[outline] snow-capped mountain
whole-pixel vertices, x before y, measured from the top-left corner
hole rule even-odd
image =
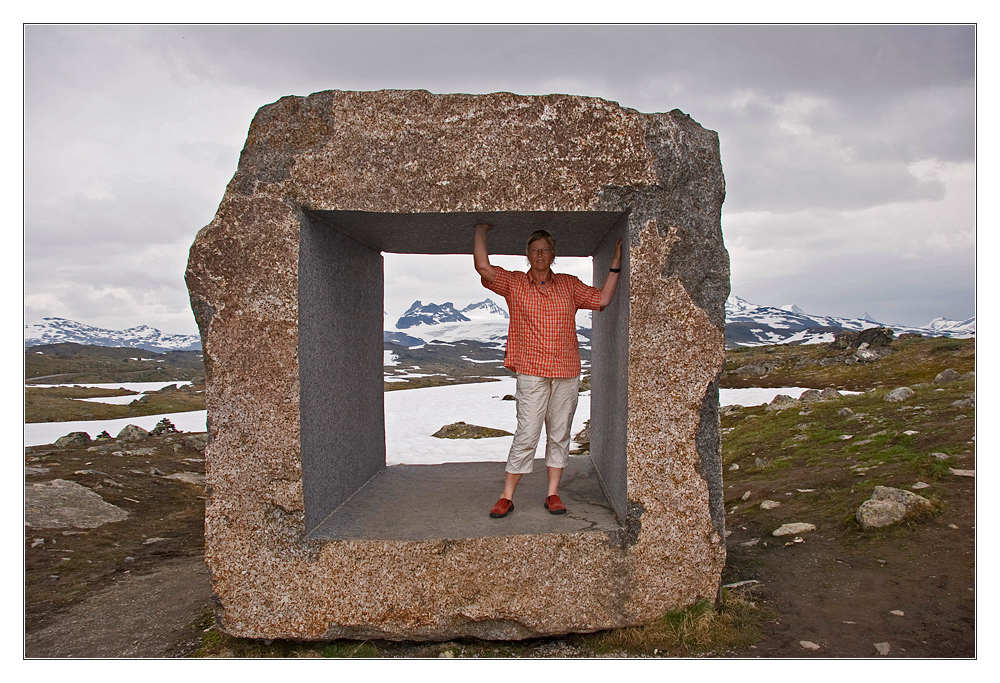
[[[119,331],[104,329],[62,318],[48,317],[38,322],[29,323],[24,326],[24,339],[25,347],[68,342],[82,344],[112,347],[139,348],[156,352],[201,350],[201,341],[198,335],[188,335],[168,334],[151,327],[143,325]]]
[[[505,310],[488,298],[480,302],[471,304],[462,309],[460,312],[471,320],[508,320],[509,316],[506,310]]]
[[[463,322],[469,322],[470,319],[457,310],[450,301],[440,305],[431,303],[425,305],[417,299],[411,306],[396,322],[395,326],[397,330],[401,330],[423,325],[436,325],[444,323]]]
[[[946,336],[957,337],[961,338],[975,336],[976,328],[976,319],[973,317],[963,321],[954,321],[939,317],[928,323],[925,328]]]
[[[488,298],[482,301],[470,304],[461,310],[456,309],[452,302],[447,302],[439,305],[434,303],[423,304],[420,300],[415,301],[410,307],[396,322],[394,326],[395,330],[404,330],[422,326],[436,326],[449,323],[488,322],[505,321],[509,318],[508,312]]]
[[[401,345],[412,346],[434,340],[445,342],[472,340],[493,344],[502,344],[507,337],[509,315],[506,310],[488,298],[480,302],[472,303],[460,310],[456,309],[451,301],[440,305],[432,303],[424,304],[418,300],[384,333],[385,339]]]
[[[930,336],[970,337],[975,335],[975,317],[961,322],[949,321],[939,317],[925,327],[900,326],[874,321],[868,313],[859,318],[845,318],[807,314],[795,305],[789,305],[779,308],[755,305],[732,294],[726,302],[726,347],[731,348],[739,346],[774,344],[800,344],[832,342],[837,332],[844,330],[856,331],[873,327],[889,327],[897,334],[912,333]]]
[[[901,326],[874,321],[866,312],[861,318],[845,318],[807,314],[793,303],[779,308],[752,304],[732,294],[726,302],[726,347],[775,344],[803,344],[832,342],[836,334],[843,330],[855,331],[880,326],[892,328],[896,336],[904,333],[961,338],[975,337],[976,317],[961,321],[936,318],[923,327]],[[430,341],[451,342],[469,340],[501,345],[506,341],[509,313],[490,298],[457,310],[451,302],[440,305],[417,301],[391,326],[387,318],[383,340],[412,348]],[[61,318],[49,317],[25,325],[24,343],[26,347],[66,342],[113,347],[139,348],[156,352],[201,350],[200,336],[194,335],[166,334],[152,327],[143,325],[123,330],[108,330]],[[577,323],[581,344],[589,345],[590,311],[578,313]]]

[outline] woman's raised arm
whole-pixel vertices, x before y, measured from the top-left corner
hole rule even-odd
[[[475,268],[476,270],[486,282],[491,283],[496,279],[496,273],[494,267],[490,264],[487,246],[486,233],[494,227],[491,224],[481,223],[475,226],[475,234],[473,251]]]

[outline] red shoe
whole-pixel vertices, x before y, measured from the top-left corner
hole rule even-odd
[[[511,500],[504,498],[500,498],[490,511],[490,517],[495,518],[500,518],[504,517],[515,508]]]
[[[567,509],[561,501],[558,495],[550,495],[545,500],[544,506],[549,510],[550,514],[567,514]]]

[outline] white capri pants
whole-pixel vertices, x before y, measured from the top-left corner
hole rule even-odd
[[[516,374],[516,402],[517,426],[507,460],[506,473],[523,474],[532,472],[535,453],[543,424],[547,435],[545,461],[547,467],[565,468],[568,463],[572,424],[578,402],[579,376],[571,378],[550,378]]]

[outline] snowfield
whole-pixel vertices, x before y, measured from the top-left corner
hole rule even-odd
[[[437,464],[453,462],[505,461],[513,437],[456,440],[435,438],[431,435],[444,425],[459,421],[513,432],[516,427],[515,401],[502,401],[503,396],[515,392],[515,378],[506,377],[494,382],[391,391],[384,394],[387,464]],[[82,431],[93,437],[105,430],[113,437],[129,424],[134,424],[150,431],[165,416],[180,430],[186,432],[206,432],[206,410],[121,419],[24,424],[24,446],[51,444],[69,432]],[[800,387],[772,388],[720,389],[720,404],[725,405],[737,404],[747,406],[769,403],[779,393],[797,398],[808,389]],[[582,429],[590,414],[590,392],[581,393],[572,429],[574,436]],[[156,390],[170,384],[183,384],[187,382],[86,385],[114,388],[120,386],[140,391]],[[536,456],[544,457],[544,434]]]
[[[93,438],[103,431],[107,431],[113,438],[127,425],[134,424],[150,432],[162,418],[167,417],[178,430],[185,432],[206,432],[206,420],[207,410],[195,411],[109,420],[73,421],[46,423],[33,423],[24,425],[24,446],[33,446],[53,443],[60,437],[73,432],[86,432]]]

